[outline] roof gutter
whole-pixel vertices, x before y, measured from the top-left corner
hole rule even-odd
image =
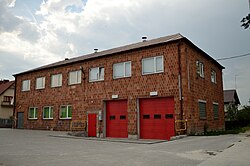
[[[180,49],[182,41],[180,39],[177,46],[178,48],[178,73],[179,71],[178,76],[179,92],[180,109],[180,120],[183,120],[183,99],[182,84],[182,71],[181,56],[181,49]]]
[[[16,95],[17,87],[16,89],[17,84],[17,80],[15,76],[15,80],[14,87],[15,85],[14,92],[14,103],[13,116],[14,120],[13,118],[14,122],[12,126],[12,128],[16,128],[17,123],[16,122],[16,118],[17,120],[16,115]]]

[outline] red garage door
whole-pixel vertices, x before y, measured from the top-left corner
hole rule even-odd
[[[140,104],[139,103],[140,109],[140,138],[143,139],[158,139],[169,140],[171,136],[175,136],[174,123],[174,98],[170,97],[172,98],[159,98],[141,99],[139,100]]]
[[[119,101],[108,101],[106,104],[106,135],[107,137],[122,138],[127,138],[128,136],[128,129],[127,104],[127,100],[121,100]]]

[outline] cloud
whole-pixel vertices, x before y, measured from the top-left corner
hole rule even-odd
[[[248,63],[250,58],[248,57],[245,57],[237,59],[232,59],[224,62],[222,61],[225,65],[226,69],[224,71],[224,89],[237,89],[237,92],[239,96],[241,104],[244,105],[249,104],[248,101],[250,98],[249,90],[250,88],[249,80],[250,76],[250,72],[248,72],[249,68],[249,64]]]
[[[44,47],[41,47],[40,43],[32,43],[25,41],[24,41],[20,38],[17,37],[16,34],[10,33],[4,33],[0,35],[0,51],[2,51],[6,52],[10,54],[16,54],[16,55],[21,57],[25,60],[33,63],[37,65],[41,64],[49,63],[52,61],[59,60],[58,56],[56,56],[52,53],[48,52]]]
[[[0,1],[0,52],[5,52],[5,54],[16,55],[17,59],[22,59],[28,63],[32,64],[37,67],[45,64],[54,62],[60,60],[64,58],[64,54],[70,49],[72,55],[72,45],[71,48],[63,42],[66,42],[63,40],[60,41],[57,33],[50,29],[47,30],[46,27],[42,27],[43,24],[49,24],[42,22],[34,22],[27,18],[20,16],[15,16],[8,7],[8,3],[4,1]],[[29,68],[25,69],[28,70]],[[4,64],[1,65],[4,66]]]
[[[0,79],[6,79],[13,80],[14,78],[12,75],[20,72],[21,71],[27,70],[27,68],[32,68],[33,66],[34,65],[30,62],[25,60],[21,55],[21,53],[12,53],[1,51],[0,52],[1,57],[0,66]],[[6,65],[7,64],[9,65]]]
[[[26,0],[20,7],[18,1],[12,0],[6,1],[0,0],[0,53],[10,54],[21,59],[29,64],[33,64],[33,67],[26,66],[26,70],[50,63],[60,60],[86,54],[92,52],[94,48],[98,48],[100,51],[106,49],[140,41],[142,36],[148,36],[149,39],[176,33],[181,33],[186,36],[198,46],[213,57],[218,58],[247,53],[249,48],[248,45],[250,41],[246,31],[240,27],[240,23],[241,17],[245,16],[248,11],[247,2],[240,1],[235,4],[235,0],[224,0],[220,1],[214,0],[207,1],[193,0],[189,1],[181,0],[128,0],[124,1],[116,0],[73,0],[69,1],[65,0],[43,0],[40,5],[36,4],[36,8],[31,8],[33,6],[25,3],[32,3]],[[234,75],[238,73],[243,76],[243,74],[247,69],[244,61],[239,65],[234,62],[225,62],[221,63],[227,68],[224,70],[225,82],[225,87],[232,88],[234,84]],[[239,82],[239,86],[246,87],[246,85]],[[26,15],[22,14],[22,10],[27,10]],[[18,15],[12,11],[19,9]],[[3,69],[6,64],[1,64]],[[241,82],[247,82],[243,78]]]
[[[0,33],[3,32],[10,32],[14,31],[19,24],[21,24],[21,20],[18,18],[14,16],[8,11],[6,7],[7,7],[7,5],[6,1],[0,1]]]
[[[9,7],[15,7],[16,0],[8,0],[9,2],[8,8]]]
[[[0,34],[5,32],[12,33],[16,34],[16,35],[25,40],[33,43],[37,41],[39,38],[40,33],[38,31],[38,27],[35,26],[37,25],[21,17],[14,16],[7,7],[7,3],[4,1],[0,1]],[[10,3],[12,4],[16,2],[14,1]]]

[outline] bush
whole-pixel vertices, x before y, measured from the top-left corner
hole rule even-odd
[[[250,106],[243,106],[243,108],[239,110],[235,107],[229,107],[228,114],[226,118],[225,125],[226,130],[229,130],[237,128],[241,128],[250,124]]]
[[[236,134],[243,133],[249,130],[250,130],[250,125],[243,127],[239,127],[223,131],[212,131],[208,132],[205,134],[203,135],[208,136],[215,136],[229,134]]]
[[[239,110],[237,114],[237,120],[240,121],[244,121],[250,123],[250,106],[243,106],[243,109]]]
[[[236,121],[237,120],[238,110],[237,106],[233,105],[230,105],[226,108],[228,109],[225,119],[226,117],[226,120],[232,121]]]

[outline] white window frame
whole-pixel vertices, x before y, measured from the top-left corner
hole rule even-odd
[[[217,74],[213,69],[211,72],[211,82],[216,84],[217,82]]]
[[[60,108],[59,115],[59,119],[72,119],[73,108],[72,105],[61,105]],[[66,117],[61,117],[61,113],[62,109],[61,111],[62,107],[66,107]],[[69,117],[69,107],[71,107],[71,117]]]
[[[81,83],[81,74],[82,76],[81,72],[82,74],[81,70],[76,70],[78,71],[73,71],[69,72],[69,80],[68,84],[70,85],[79,84]],[[73,81],[73,74],[75,78]]]
[[[36,107],[29,107],[28,115],[28,119],[33,119],[34,120],[38,119],[38,114],[37,116],[38,112],[38,108]],[[33,117],[30,117],[30,112],[32,108],[34,112],[33,113]]]
[[[200,77],[204,78],[205,77],[204,72],[204,63],[198,60],[196,62],[197,69],[197,73]]]
[[[113,65],[113,79],[123,78],[127,77],[131,77],[131,61],[125,61],[127,62],[123,62],[115,63]],[[123,72],[122,70],[123,74],[122,76],[115,76],[115,68],[117,65],[121,65],[122,63],[123,67]],[[130,73],[126,73],[126,64],[129,64],[129,67]]]
[[[45,87],[45,77],[40,77],[36,78],[36,89],[44,89]],[[40,84],[37,82],[41,81],[41,87]]]
[[[53,119],[53,113],[54,113],[53,106],[44,106],[43,109],[43,119]],[[45,108],[49,108],[49,117],[47,118],[44,117]],[[51,114],[52,113],[52,116]],[[52,112],[51,112],[51,111],[52,111]]]
[[[57,87],[61,87],[62,85],[62,74],[52,74],[51,77],[51,86],[52,88]],[[53,78],[56,77],[57,77],[57,83],[59,84],[55,85],[55,83],[53,83]]]
[[[22,83],[22,91],[30,91],[30,80],[23,80]]]
[[[143,58],[142,61],[142,75],[146,75],[160,73],[164,72],[164,57],[162,56],[153,56],[155,57],[151,57]],[[144,61],[146,60],[150,60],[148,59],[153,59],[154,63],[154,71],[150,73],[145,73],[144,70]],[[157,66],[156,59],[158,58],[161,57],[162,59],[162,70],[158,71],[157,70]]]
[[[104,67],[92,67],[94,68],[90,68],[89,71],[89,82],[103,81],[104,79],[105,72]],[[96,73],[97,75],[97,79],[91,79],[91,70],[94,70],[92,69],[97,69],[98,73]],[[103,68],[103,76],[102,78],[101,71]]]

